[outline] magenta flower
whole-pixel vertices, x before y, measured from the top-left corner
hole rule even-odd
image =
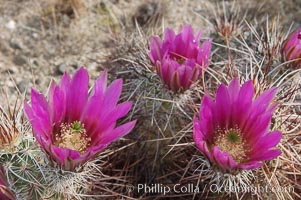
[[[106,87],[107,77],[107,73],[105,70],[96,81],[94,87],[88,97],[88,88],[89,76],[86,70],[82,66],[71,79],[68,73],[65,73],[59,84],[52,82],[49,93],[48,102],[43,95],[32,89],[31,94],[31,108],[25,101],[24,108],[27,116],[33,128],[33,132],[35,137],[43,149],[48,155],[52,161],[56,162],[60,167],[66,170],[72,170],[76,167],[83,164],[109,145],[113,141],[129,133],[135,125],[136,121],[129,122],[120,126],[116,127],[116,121],[126,115],[133,105],[129,102],[117,103],[121,94],[122,84],[122,79],[115,80],[110,86]]]
[[[175,92],[181,92],[189,88],[192,84],[198,80],[202,73],[202,69],[207,67],[209,63],[209,59],[211,48],[211,41],[208,40],[203,43],[201,47],[199,47],[199,43],[201,35],[200,31],[195,35],[193,34],[193,30],[190,25],[182,26],[182,29],[180,33],[176,35],[172,29],[165,29],[163,42],[158,36],[151,37],[150,48],[150,58],[153,65],[154,65],[158,75],[159,75],[165,85],[171,90]]]
[[[199,119],[195,117],[193,124],[193,134],[196,145],[203,154],[208,157],[210,161],[226,171],[242,169],[252,169],[260,167],[265,160],[270,160],[275,158],[281,154],[280,150],[274,148],[279,142],[282,136],[281,132],[277,131],[269,132],[270,123],[272,118],[273,112],[276,107],[276,103],[272,102],[277,88],[272,88],[262,93],[259,97],[255,98],[252,81],[245,82],[240,88],[238,79],[234,78],[228,87],[223,84],[220,85],[217,91],[215,101],[214,101],[207,95],[204,96],[200,108]]]
[[[9,190],[8,185],[6,181],[6,180],[3,167],[1,165],[0,167],[0,199],[3,200],[15,200],[15,197],[13,193]]]
[[[300,28],[295,31],[296,32],[291,33],[283,43],[281,48],[281,52],[282,56],[285,61],[291,61],[290,64],[291,66],[296,68],[301,66],[301,28]]]

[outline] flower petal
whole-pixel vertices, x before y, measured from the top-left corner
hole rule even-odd
[[[216,95],[216,108],[215,113],[218,123],[218,125],[222,128],[228,128],[227,126],[229,121],[229,117],[231,113],[231,107],[229,107],[230,103],[230,99],[229,94],[227,88],[224,84],[221,84],[218,89]]]
[[[130,102],[123,102],[115,107],[115,109],[110,112],[108,112],[106,116],[105,116],[101,119],[104,123],[99,123],[99,124],[94,130],[88,129],[90,130],[89,132],[91,138],[92,136],[93,138],[94,134],[101,133],[105,131],[114,124],[115,126],[116,121],[121,118],[125,116],[129,111],[131,109],[132,103]],[[100,120],[99,118],[94,119],[96,120]]]
[[[106,132],[101,134],[101,143],[104,144],[109,144],[116,140],[117,139],[121,137],[122,137],[130,132],[134,127],[136,123],[136,120],[135,120],[122,125],[116,128],[111,132]]]
[[[25,106],[25,111],[29,118],[29,120],[39,122],[40,126],[43,130],[41,130],[44,134],[51,132],[51,123],[49,109],[47,101],[44,96],[36,91],[37,90],[32,89],[31,92],[31,102],[32,106],[31,110],[27,103],[23,106]],[[34,126],[37,128],[38,128],[38,126]]]
[[[251,162],[240,164],[238,166],[240,169],[249,170],[255,169],[261,167],[263,163],[261,162],[255,161],[251,161]]]
[[[271,148],[276,146],[280,141],[282,137],[282,133],[279,131],[274,131],[272,132],[271,132],[261,138],[260,139],[255,145],[254,143],[253,150],[251,156],[256,156],[261,154],[267,150]]]
[[[155,65],[157,61],[162,59],[163,55],[163,52],[161,51],[162,43],[162,42],[160,38],[161,37],[155,36],[151,38],[150,45],[150,56],[151,62]]]
[[[88,96],[88,92],[89,76],[87,72],[84,67],[81,67],[76,73],[71,81],[70,86],[67,97],[67,111],[66,109],[67,115],[67,121],[70,123],[76,120],[79,120],[83,111],[84,108],[87,102]]]
[[[266,111],[270,104],[273,98],[274,98],[277,91],[277,88],[274,87],[262,93],[253,103],[252,107],[254,112],[256,111],[258,113]],[[257,109],[260,108],[262,109]]]
[[[251,107],[254,94],[254,87],[251,79],[243,84],[239,92],[238,98],[237,100],[238,104],[235,104],[238,106],[233,106],[232,109],[232,123],[239,126],[240,128],[244,127],[244,125],[248,118],[251,111]]]
[[[276,149],[271,149],[273,150],[270,150],[260,154],[261,155],[255,156],[254,157],[253,155],[252,160],[264,161],[265,160],[271,160],[279,156],[279,154],[280,156],[282,152],[280,150]]]
[[[225,152],[221,152],[218,146],[214,146],[212,153],[216,162],[224,169],[235,169],[237,166],[237,164],[229,154]]]
[[[239,93],[240,86],[239,85],[239,80],[237,77],[233,79],[230,83],[228,87],[228,90],[230,98],[231,104],[232,104],[236,103]]]
[[[84,122],[86,128],[88,133],[92,131],[96,128],[99,123],[99,118],[101,114],[103,111],[103,109],[95,109],[97,108],[101,108],[104,100],[104,96],[106,91],[107,77],[107,71],[105,70],[95,82],[94,86],[91,93],[87,104],[82,115],[80,120]]]
[[[65,118],[66,110],[66,97],[64,91],[58,86],[57,86],[54,81],[51,86],[51,91],[49,94],[49,107],[51,118],[52,116],[51,122],[52,120],[53,124],[57,125]]]

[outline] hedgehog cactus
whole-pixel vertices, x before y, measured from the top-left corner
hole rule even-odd
[[[276,88],[272,88],[266,91],[255,99],[254,96],[254,89],[252,81],[248,81],[240,87],[238,79],[234,78],[230,83],[228,87],[221,83],[216,93],[215,102],[207,95],[203,98],[200,110],[199,117],[194,119],[194,129],[193,134],[196,145],[204,155],[208,157],[210,161],[216,164],[223,170],[228,171],[242,169],[253,169],[262,166],[262,161],[274,159],[281,154],[280,150],[274,148],[279,142],[282,136],[281,132],[277,131],[269,131],[270,124],[272,116],[277,104],[272,101],[276,93]]]
[[[106,86],[107,72],[103,72],[96,82],[89,98],[88,95],[88,85],[89,77],[87,71],[82,67],[77,72],[71,80],[69,73],[65,73],[61,81],[58,85],[54,82],[51,84],[48,102],[43,95],[32,89],[31,94],[31,100],[32,108],[25,102],[24,107],[27,116],[33,128],[34,135],[37,140],[50,159],[54,162],[61,168],[65,170],[73,170],[94,157],[105,148],[113,141],[125,135],[131,131],[135,125],[136,121],[129,122],[120,126],[116,127],[116,121],[126,115],[129,111],[131,107],[131,102],[125,102],[117,104],[121,93],[122,83],[121,79],[115,81],[108,87]]]
[[[129,122],[124,124],[117,124],[117,120],[125,116],[131,108],[132,103],[128,102],[118,103],[119,98],[122,86],[122,80],[117,80],[113,82],[107,87],[106,83],[107,79],[107,73],[105,70],[96,82],[88,97],[88,82],[89,78],[86,69],[80,68],[72,79],[66,72],[59,84],[52,82],[48,100],[41,94],[32,89],[31,96],[31,107],[25,101],[24,106],[25,112],[33,129],[33,135],[32,137],[28,122],[21,117],[23,113],[22,105],[19,111],[12,114],[8,114],[2,111],[1,131],[1,138],[0,161],[5,165],[8,172],[6,176],[10,183],[15,183],[11,186],[16,193],[17,199],[43,199],[51,197],[58,199],[68,199],[81,198],[80,195],[86,195],[91,189],[91,182],[103,177],[101,171],[103,160],[99,160],[98,156],[99,152],[104,150],[111,142],[130,132],[135,125],[136,121]],[[7,187],[1,190],[6,192]],[[38,143],[35,143],[34,136]]]
[[[202,73],[202,69],[204,69],[208,66],[211,48],[211,42],[207,39],[200,48],[199,43],[201,35],[201,31],[194,35],[191,25],[186,25],[188,26],[183,26],[179,34],[176,35],[172,29],[166,29],[164,33],[164,37],[163,42],[159,36],[153,36],[150,43],[150,58],[152,63],[155,67],[157,73],[160,77],[163,83],[171,90],[175,92],[183,92],[199,79]]]
[[[291,66],[295,68],[300,67],[301,65],[301,28],[298,29],[290,34],[284,42],[283,42],[281,50],[282,58],[286,61],[288,61]]]

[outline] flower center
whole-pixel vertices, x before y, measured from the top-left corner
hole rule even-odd
[[[181,66],[184,62],[186,60],[183,58],[178,58],[177,61]]]
[[[84,154],[87,148],[90,144],[91,138],[87,136],[87,134],[83,124],[79,121],[75,121],[72,123],[62,123],[60,126],[61,129],[59,134],[56,135],[56,141],[55,143],[58,147],[71,149],[80,152],[80,154]]]
[[[241,163],[245,161],[247,157],[249,150],[248,146],[245,140],[240,136],[242,135],[240,129],[237,127],[229,129],[225,130],[225,129],[218,128],[216,132],[216,136],[214,139],[215,143],[214,145],[218,146],[222,152],[225,152],[229,154],[237,163]]]
[[[170,52],[170,54],[171,58],[177,62],[177,63],[181,65],[185,62],[186,58],[184,56],[179,54],[175,52]]]

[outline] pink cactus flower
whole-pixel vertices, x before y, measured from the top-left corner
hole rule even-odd
[[[128,102],[117,104],[121,93],[122,83],[121,79],[116,80],[107,87],[107,73],[105,70],[96,81],[89,96],[88,89],[89,76],[85,68],[81,67],[71,79],[67,72],[63,76],[59,84],[52,82],[47,100],[44,96],[33,89],[31,91],[31,108],[25,101],[24,106],[25,112],[33,128],[33,132],[35,137],[43,149],[47,154],[52,162],[58,164],[62,169],[71,171],[83,164],[105,148],[111,143],[117,139],[129,133],[135,125],[136,121],[132,121],[117,127],[117,120],[125,116],[131,108],[132,104]]]
[[[15,196],[12,192],[12,191],[9,190],[8,185],[6,181],[6,180],[3,167],[1,165],[0,168],[0,199],[3,200],[15,200]]]
[[[292,67],[296,68],[301,66],[301,28],[300,28],[296,30],[297,31],[291,33],[283,43],[281,48],[281,52],[283,60],[286,61],[292,61],[290,62],[289,62]]]
[[[199,79],[202,73],[202,69],[208,67],[211,48],[211,40],[206,40],[199,48],[199,43],[201,35],[201,30],[194,36],[192,27],[190,25],[182,26],[182,29],[179,34],[176,35],[172,29],[166,29],[164,33],[164,37],[163,42],[159,36],[152,37],[150,43],[150,59],[162,81],[169,89],[175,92],[182,92],[189,88],[194,83]]]
[[[264,92],[255,99],[254,92],[254,88],[252,81],[248,81],[240,87],[238,78],[233,78],[228,87],[222,83],[218,89],[214,101],[206,94],[202,101],[198,118],[194,117],[193,128],[193,132],[194,140],[199,150],[214,164],[218,166],[224,171],[243,170],[255,169],[263,165],[263,161],[273,159],[280,155],[281,151],[275,148],[281,139],[282,135],[280,131],[269,131],[271,119],[277,104],[272,101],[276,93],[276,88],[272,88]]]

